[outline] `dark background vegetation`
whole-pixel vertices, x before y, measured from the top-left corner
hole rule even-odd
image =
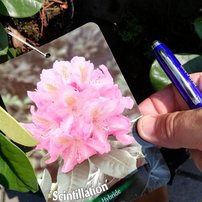
[[[149,79],[149,70],[154,58],[150,47],[153,41],[158,39],[164,42],[176,53],[201,53],[201,40],[197,35],[194,28],[194,20],[202,14],[202,1],[194,0],[177,0],[179,1],[171,0],[110,0],[91,0],[79,1],[75,1],[75,15],[73,21],[73,27],[77,26],[88,21],[94,21],[100,26],[114,55],[136,98],[137,102],[141,101],[153,92]]]

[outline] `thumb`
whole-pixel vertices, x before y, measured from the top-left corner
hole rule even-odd
[[[202,109],[195,109],[197,110],[192,110],[170,113],[161,115],[157,115],[153,116],[149,115],[144,116],[138,121],[137,125],[137,129],[139,133],[140,137],[147,141],[156,145],[171,148],[185,148],[202,150]]]

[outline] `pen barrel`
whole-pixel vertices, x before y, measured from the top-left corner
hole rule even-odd
[[[155,41],[152,47],[157,60],[162,68],[165,72],[174,85],[178,90],[182,96],[189,106],[189,107],[193,109],[202,107],[202,93],[191,79],[190,77],[178,60],[165,44]]]

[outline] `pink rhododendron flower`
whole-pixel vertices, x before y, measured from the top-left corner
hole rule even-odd
[[[28,95],[36,106],[31,106],[32,119],[32,123],[24,125],[35,137],[39,142],[37,149],[44,149],[48,151],[50,157],[46,163],[55,162],[59,157],[63,157],[64,163],[62,169],[63,172],[67,172],[74,168],[74,166],[81,162],[96,154],[102,154],[110,152],[110,145],[108,141],[109,136],[114,136],[122,143],[126,145],[131,144],[134,140],[132,136],[128,135],[131,129],[130,119],[122,114],[125,108],[131,109],[133,105],[133,100],[129,97],[123,97],[120,90],[116,84],[114,84],[113,80],[106,66],[102,65],[95,69],[93,64],[82,57],[75,57],[70,61],[56,61],[51,69],[43,70],[41,74],[41,80],[37,85],[37,89],[33,92],[28,92]]]

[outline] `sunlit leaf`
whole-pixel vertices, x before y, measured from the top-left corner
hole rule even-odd
[[[16,146],[12,143],[1,133],[0,134],[0,184],[4,186],[5,188],[22,192],[32,191],[35,192],[38,190],[38,185],[36,177],[33,169],[28,159],[24,153]]]
[[[158,60],[155,60],[152,65],[150,71],[150,81],[154,89],[155,90],[157,91],[162,89],[163,88],[167,85],[171,83],[170,79],[167,76],[157,61]]]
[[[153,87],[156,91],[160,90],[166,86],[167,85],[171,83],[170,79],[167,76],[157,61],[158,60],[155,60],[152,65],[150,71],[150,80]],[[177,54],[175,55],[180,62],[188,73],[191,73],[198,72],[202,71],[202,56],[197,55],[193,54],[183,54],[181,55]]]
[[[28,17],[32,16],[38,12],[41,8],[43,3],[43,0],[7,0],[0,0],[0,14],[13,17],[20,18]]]
[[[0,130],[7,136],[15,142],[20,144],[26,146],[30,147],[38,145],[37,144],[37,142],[31,134],[24,128],[9,114],[1,107],[0,108]]]

